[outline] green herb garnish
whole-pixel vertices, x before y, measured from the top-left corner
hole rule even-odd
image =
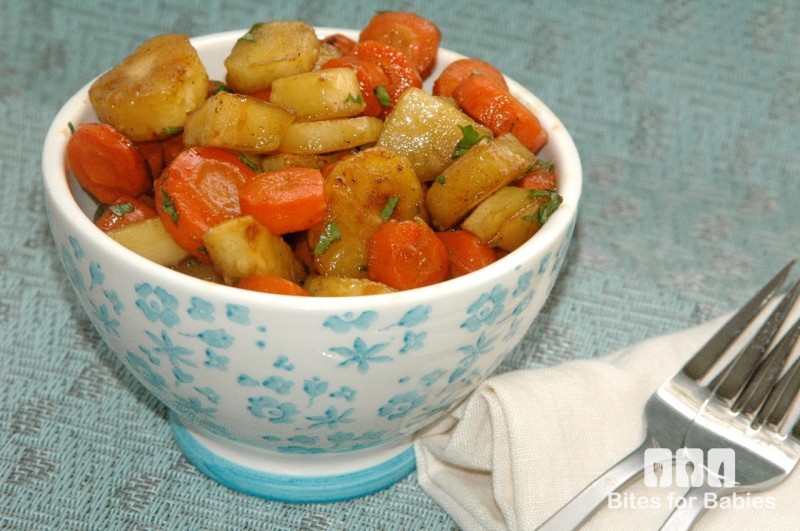
[[[318,256],[324,253],[330,246],[333,243],[341,238],[341,234],[340,229],[334,221],[332,221],[326,224],[320,237],[313,251],[314,256]]]
[[[134,210],[133,204],[129,202],[120,203],[116,204],[110,206],[109,209],[112,213],[118,217],[122,217],[126,214],[133,212]]]
[[[214,89],[213,94],[217,94],[221,92],[233,93],[231,92],[233,92],[230,88],[220,81],[214,80],[212,82]]]
[[[237,154],[237,158],[250,168],[251,170],[255,171],[259,171],[259,167],[257,163],[248,158],[246,155],[242,154]]]
[[[542,205],[536,213],[529,216],[524,216],[522,219],[526,221],[537,221],[540,225],[544,225],[549,218],[559,207],[563,200],[556,190],[531,190],[528,195],[529,198],[546,197],[547,201]]]
[[[399,200],[399,196],[390,196],[380,213],[382,220],[386,221],[391,218],[394,211]]]
[[[482,135],[471,125],[467,125],[465,126],[459,126],[462,133],[462,137],[457,144],[451,156],[452,159],[456,159],[463,155],[473,147],[479,143],[483,138],[491,139],[491,136],[487,135]]]
[[[259,22],[252,25],[248,32],[238,39],[240,40],[252,42],[256,41],[254,31],[259,27],[265,23]]]
[[[363,103],[363,99],[361,95],[359,93],[358,95],[348,94],[348,97],[344,100],[346,104],[347,103],[353,103],[357,105],[361,105]]]
[[[165,127],[162,131],[163,134],[169,136],[173,136],[179,134],[183,132],[183,128],[181,127]]]
[[[391,106],[392,102],[389,94],[385,86],[377,86],[374,90],[375,95],[382,107],[387,108]]]
[[[162,210],[170,217],[174,224],[178,223],[179,214],[171,198],[167,192],[162,187],[161,192],[162,206]]]
[[[68,127],[71,133],[73,133],[75,132],[75,128],[71,121],[68,121]]]
[[[435,179],[438,184],[443,185],[444,185],[446,181],[446,177],[444,175],[440,175]]]

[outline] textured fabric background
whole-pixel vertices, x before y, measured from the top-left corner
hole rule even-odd
[[[500,370],[539,366],[571,358],[600,356],[642,339],[696,324],[733,308],[785,262],[800,254],[800,15],[793,0],[630,1],[592,0],[579,2],[415,0],[369,4],[352,0],[302,1],[237,1],[169,0],[138,2],[75,0],[0,0],[0,529],[60,529],[452,529],[453,521],[420,490],[414,474],[384,492],[346,503],[295,506],[246,497],[207,480],[183,459],[171,439],[164,411],[125,370],[102,343],[72,296],[45,223],[40,172],[41,145],[47,126],[61,104],[81,86],[158,32],[181,32],[193,35],[247,27],[259,20],[299,18],[319,26],[362,27],[377,9],[413,10],[434,20],[443,31],[445,47],[488,60],[534,91],[562,118],[578,145],[585,171],[584,197],[575,237],[562,275],[545,310]]]

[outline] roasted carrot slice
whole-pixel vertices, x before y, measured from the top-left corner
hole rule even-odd
[[[526,147],[535,154],[547,141],[547,133],[542,127],[537,117],[518,100],[508,92],[499,87],[491,78],[481,75],[470,75],[461,83],[453,93],[453,97],[465,113],[480,123],[491,129],[496,136],[506,133],[512,133]]]
[[[272,233],[279,235],[305,230],[322,221],[326,210],[326,202],[324,192],[324,178],[319,170],[305,167],[292,167],[258,174],[247,182],[240,190],[239,198],[242,213],[251,215]]]
[[[311,296],[311,293],[298,284],[290,280],[280,277],[268,275],[252,275],[241,279],[235,286],[239,288],[267,293],[300,296]]]
[[[370,239],[368,245],[368,272],[371,280],[383,283],[395,289],[404,290],[425,286],[447,280],[449,265],[446,247],[429,226],[420,220],[390,220],[378,227]]]
[[[345,35],[337,33],[324,38],[324,42],[332,46],[345,55],[350,53],[357,42]]]
[[[436,236],[442,241],[447,251],[449,262],[449,269],[448,278],[455,278],[480,269],[496,261],[496,254],[492,247],[481,242],[477,236],[465,230],[455,230],[444,232],[437,232]]]
[[[376,94],[385,108],[384,115],[392,108],[401,94],[410,87],[422,88],[422,78],[403,52],[396,47],[376,41],[361,41],[353,47],[352,54],[364,60],[374,62],[384,71],[390,83],[385,89],[385,95],[382,95],[381,87],[377,87]]]
[[[97,123],[88,123],[79,125],[69,139],[66,150],[69,168],[83,188],[103,204],[109,204],[122,195],[137,196],[149,190],[152,184],[150,169],[145,159],[130,139],[109,125]]]
[[[381,102],[377,95],[378,87],[388,87],[390,84],[389,78],[382,68],[375,62],[363,59],[351,54],[329,60],[323,64],[322,68],[326,68],[349,67],[355,70],[366,106],[363,114],[367,116],[379,117],[383,115],[385,107]]]
[[[193,147],[178,154],[155,182],[154,190],[156,210],[161,218],[167,231],[178,244],[203,262],[208,262],[209,258],[203,247],[202,237],[206,231],[221,222],[240,215],[239,189],[256,173],[234,154],[223,149],[207,147]]]
[[[403,52],[423,79],[427,78],[435,68],[441,37],[441,31],[434,23],[415,13],[409,12],[383,11],[376,14],[362,30],[359,37],[359,41],[376,41],[391,45]]]
[[[470,75],[481,75],[486,76],[497,82],[503,90],[508,91],[507,83],[503,75],[499,70],[489,63],[478,59],[470,58],[465,58],[454,61],[448,65],[434,82],[432,92],[434,96],[451,97],[456,88]]]
[[[125,196],[117,199],[109,205],[105,206],[101,214],[94,223],[102,230],[107,231],[122,227],[126,225],[147,219],[157,216],[156,211],[146,203],[136,198]]]

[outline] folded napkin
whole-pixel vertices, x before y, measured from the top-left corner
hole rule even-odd
[[[514,371],[490,377],[450,415],[417,435],[415,442],[419,484],[464,530],[534,530],[596,477],[640,444],[644,437],[643,411],[647,400],[657,387],[674,373],[725,321],[721,318],[679,333],[654,338],[599,359],[570,361],[553,367]],[[735,505],[720,506],[705,513],[697,523],[696,530],[800,529],[800,472],[795,473],[779,486],[764,492],[737,496]],[[658,529],[685,489],[646,487],[640,479],[594,515],[581,529]]]

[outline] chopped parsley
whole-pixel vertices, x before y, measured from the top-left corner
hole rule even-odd
[[[212,82],[214,89],[213,94],[215,95],[221,92],[233,93],[231,92],[233,92],[230,88],[220,81],[214,80]]]
[[[434,180],[439,184],[444,185],[446,181],[446,177],[444,175],[440,175]]]
[[[320,237],[313,251],[314,256],[318,256],[324,253],[330,246],[333,243],[341,238],[341,234],[340,229],[334,221],[331,221],[326,224]]]
[[[183,128],[181,127],[165,127],[162,131],[163,134],[169,136],[174,136],[183,132]]]
[[[178,222],[179,214],[173,203],[172,199],[166,191],[162,187],[161,192],[162,206],[162,210],[169,216],[173,223],[177,224]]]
[[[237,154],[237,158],[254,171],[259,171],[259,167],[257,163],[253,161],[245,155],[240,153],[241,154]]]
[[[348,97],[344,100],[346,104],[347,103],[353,103],[359,105],[363,104],[363,99],[361,95],[359,93],[358,95],[348,94]]]
[[[265,24],[263,22],[259,22],[252,25],[248,32],[243,35],[239,40],[253,42],[257,39],[255,39],[254,31],[258,29],[261,25]]]
[[[537,212],[528,216],[525,216],[521,219],[531,222],[537,221],[540,225],[544,225],[549,218],[559,207],[563,200],[556,190],[532,190],[528,195],[529,198],[542,197],[547,197],[547,201],[539,208]]]
[[[399,200],[399,196],[390,196],[380,213],[382,220],[386,221],[390,219],[394,211]]]
[[[70,133],[74,133],[75,132],[75,128],[72,122],[70,121],[69,120],[67,125],[70,131]]]
[[[377,86],[374,90],[375,95],[382,107],[386,108],[391,106],[392,102],[391,103],[391,98],[385,86]]]
[[[462,133],[462,137],[457,144],[451,156],[452,159],[456,159],[463,155],[482,140],[485,138],[491,139],[491,136],[487,135],[482,135],[471,125],[464,126],[459,126]]]
[[[118,217],[122,217],[126,214],[133,212],[134,210],[132,203],[128,202],[123,202],[125,203],[120,203],[109,206],[108,208],[112,213]]]

